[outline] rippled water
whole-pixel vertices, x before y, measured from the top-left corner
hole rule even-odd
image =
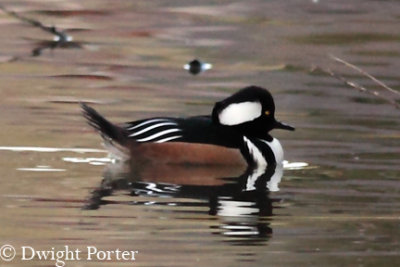
[[[328,55],[335,55],[357,65],[396,90],[400,90],[400,36],[398,31],[400,6],[397,1],[321,1],[201,1],[2,1],[1,5],[12,13],[0,13],[0,104],[0,245],[10,244],[17,248],[17,257],[10,263],[0,262],[6,266],[54,266],[54,261],[21,261],[21,246],[31,246],[38,250],[60,249],[66,246],[82,249],[91,245],[103,250],[138,250],[134,264],[138,266],[398,266],[400,262],[400,184],[399,177],[400,139],[400,110],[378,98],[360,92],[327,75],[310,71],[315,65],[330,70],[394,100],[394,96],[360,73],[332,60]],[[287,160],[281,178],[279,169],[248,171],[241,169],[155,166],[134,174],[128,166],[113,164],[100,144],[100,137],[86,125],[80,113],[78,101],[87,101],[113,121],[121,122],[158,115],[185,116],[209,113],[214,102],[249,84],[256,84],[269,88],[276,100],[278,118],[296,126],[296,133],[273,131],[282,142]],[[212,63],[213,69],[194,76],[184,70],[183,65],[196,58]],[[114,260],[67,262],[66,266],[87,266],[133,264]],[[53,40],[53,36],[34,21],[73,37],[72,41],[61,43]]]

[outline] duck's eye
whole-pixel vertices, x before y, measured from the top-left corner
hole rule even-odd
[[[270,111],[268,110],[264,112],[266,116],[269,116],[270,115]]]

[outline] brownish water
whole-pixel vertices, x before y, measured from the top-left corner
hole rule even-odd
[[[400,7],[398,1],[217,1],[1,1],[2,6],[21,15],[64,30],[73,37],[73,42],[55,46],[49,33],[5,13],[0,13],[0,126],[0,245],[10,244],[17,248],[17,257],[10,263],[0,262],[0,266],[54,266],[54,261],[21,261],[20,246],[31,246],[38,250],[60,249],[67,245],[72,249],[93,246],[103,250],[138,250],[135,266],[400,266],[400,260],[400,112],[385,102],[347,87],[331,77],[309,73],[313,65],[329,68],[351,80],[390,96],[366,77],[331,60],[328,55],[333,54],[359,66],[395,89],[400,91],[400,37],[399,33]],[[107,155],[100,144],[100,137],[87,126],[81,116],[77,102],[85,99],[114,122],[121,122],[158,115],[181,116],[208,114],[214,102],[251,83],[269,88],[276,100],[278,118],[296,126],[296,132],[273,131],[284,147],[288,162],[306,162],[308,167],[286,166],[278,191],[260,194],[244,192],[249,180],[244,170],[201,168],[148,169],[141,177],[108,164]],[[181,67],[196,57],[215,65],[212,70],[193,77]],[[132,265],[131,261],[67,261],[66,266],[107,266]]]

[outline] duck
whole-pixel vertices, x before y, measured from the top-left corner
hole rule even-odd
[[[113,157],[125,161],[130,161],[138,165],[146,164],[213,165],[260,167],[271,165],[283,164],[284,156],[283,148],[279,140],[271,135],[270,130],[279,129],[294,131],[294,126],[278,121],[275,117],[275,105],[272,95],[267,89],[257,86],[248,86],[240,90],[215,104],[210,114],[190,117],[155,117],[137,120],[120,124],[112,123],[87,104],[81,103],[82,112],[89,125],[99,132],[103,140],[105,146]]]

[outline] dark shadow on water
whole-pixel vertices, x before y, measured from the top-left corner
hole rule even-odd
[[[83,48],[82,44],[78,43],[79,42],[67,41],[56,40],[54,41],[40,41],[36,42],[36,46],[32,51],[31,56],[36,57],[41,56],[44,51],[46,50],[63,49],[81,49]]]
[[[215,234],[222,235],[225,241],[238,245],[249,245],[250,240],[252,245],[256,245],[269,239],[272,234],[272,229],[270,225],[271,216],[273,216],[273,203],[281,200],[270,198],[270,190],[275,191],[282,176],[282,165],[259,168],[249,168],[237,176],[231,176],[232,170],[224,167],[201,167],[159,166],[162,170],[156,172],[157,166],[151,166],[151,172],[145,169],[139,170],[133,170],[125,165],[110,164],[106,168],[100,185],[91,192],[84,209],[96,210],[106,205],[111,205],[170,206],[178,207],[170,212],[198,214],[204,213],[204,209],[198,209],[202,207],[208,207],[208,214],[219,218],[218,225],[212,227]],[[118,201],[104,199],[121,191],[132,197],[132,200]],[[154,178],[153,173],[173,178],[160,179]],[[152,197],[150,201],[145,197]],[[179,207],[186,207],[180,211]],[[160,201],[154,200],[160,197]],[[174,172],[176,176],[172,177]]]

